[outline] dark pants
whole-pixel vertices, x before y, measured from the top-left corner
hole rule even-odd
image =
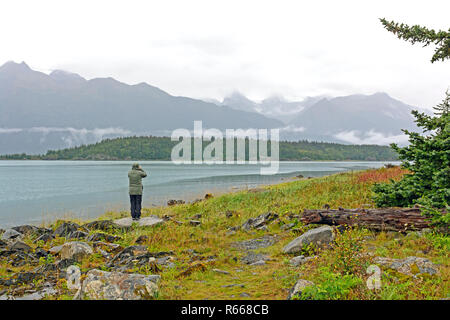
[[[130,195],[131,210],[131,214],[132,218],[140,218],[141,214],[142,195]]]

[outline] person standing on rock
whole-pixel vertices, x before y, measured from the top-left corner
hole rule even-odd
[[[148,177],[146,173],[138,163],[134,163],[132,166],[132,170],[128,171],[129,185],[129,191],[131,206],[131,216],[134,221],[139,221],[141,214],[141,210],[143,190],[142,178]]]

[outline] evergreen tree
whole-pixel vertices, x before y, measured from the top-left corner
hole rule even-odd
[[[438,30],[438,31],[417,25],[411,26],[411,27],[405,24],[400,24],[393,21],[389,22],[385,19],[380,19],[381,22],[387,30],[397,35],[398,38],[411,42],[413,44],[422,42],[424,47],[433,44],[436,46],[435,52],[431,60],[432,63],[439,60],[443,61],[450,58],[450,29],[447,31]]]
[[[444,216],[434,208],[447,208],[450,202],[450,117],[449,112],[450,94],[448,90],[442,103],[435,107],[434,117],[414,110],[412,113],[418,126],[424,129],[422,134],[405,130],[402,131],[409,136],[410,145],[401,148],[395,144],[390,145],[398,153],[404,167],[408,169],[411,173],[404,176],[403,180],[386,184],[379,184],[374,186],[375,196],[375,201],[378,206],[396,206],[405,207],[417,204],[424,204],[426,214],[432,215],[438,223],[448,224],[448,214]],[[413,42],[422,42],[425,46],[434,43],[437,47],[431,61],[444,60],[450,58],[450,33],[442,31],[436,32],[423,27],[415,26],[411,27],[393,22],[388,22],[384,19],[380,19],[386,29],[398,35],[399,38]]]

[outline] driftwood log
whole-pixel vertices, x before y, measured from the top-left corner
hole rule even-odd
[[[368,229],[383,231],[393,231],[404,232],[412,230],[421,230],[425,228],[430,228],[430,220],[421,214],[420,208],[390,208],[368,209],[345,209],[341,208],[337,210],[328,209],[318,210],[313,210],[305,209],[299,219],[306,224],[344,225],[353,226],[362,226]]]

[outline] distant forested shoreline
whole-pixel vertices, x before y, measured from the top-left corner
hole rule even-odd
[[[125,137],[103,140],[97,143],[58,150],[50,150],[46,154],[38,155],[17,154],[5,155],[0,155],[0,160],[171,160],[171,155],[172,149],[179,141],[173,141],[168,137],[143,136],[145,137]],[[334,143],[320,142],[312,142],[304,140],[295,142],[281,141],[279,145],[280,161],[287,161],[333,160],[338,161],[350,160],[359,161],[394,161],[398,160],[398,155],[394,150],[387,146],[373,145],[347,145]],[[248,159],[248,140],[246,140],[246,159]],[[211,142],[203,141],[203,149]],[[226,154],[225,145],[226,145],[224,140],[224,155]]]

